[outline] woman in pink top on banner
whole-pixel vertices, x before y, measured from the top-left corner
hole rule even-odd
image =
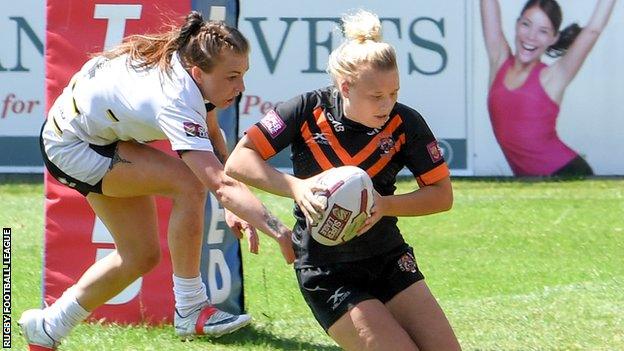
[[[583,29],[575,23],[559,31],[562,20],[562,10],[556,0],[528,0],[517,19],[514,43],[516,50],[514,54],[503,34],[499,4],[497,0],[481,0],[482,27],[490,65],[488,107],[494,133],[515,176],[583,176],[592,175],[593,171],[586,161],[559,138],[556,129],[556,123],[565,90],[577,73],[606,25],[616,0],[598,0],[588,24]],[[544,53],[552,57],[561,57],[549,67],[540,61]]]

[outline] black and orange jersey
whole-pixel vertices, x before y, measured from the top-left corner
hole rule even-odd
[[[434,136],[420,114],[416,111],[400,103],[396,103],[385,125],[379,129],[370,128],[346,118],[343,114],[341,96],[335,88],[329,87],[301,95],[277,106],[275,110],[270,111],[257,123],[246,131],[248,136],[265,161],[290,144],[294,176],[301,178],[308,178],[331,168],[346,165],[358,166],[369,174],[377,191],[382,195],[392,195],[395,190],[396,175],[405,166],[412,172],[421,186],[434,183],[448,176],[449,170],[441,154]],[[397,217],[384,217],[367,232],[344,244],[330,247],[317,243],[308,233],[305,219],[299,208],[295,207],[296,224],[293,233],[293,239],[297,256],[296,265],[300,267],[358,260],[387,252],[404,243],[396,223]]]

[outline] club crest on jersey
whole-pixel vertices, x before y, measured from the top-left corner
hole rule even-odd
[[[385,137],[380,139],[379,144],[379,149],[385,154],[389,153],[394,147],[395,146],[395,142],[393,138],[391,137]]]
[[[442,154],[438,145],[438,141],[433,141],[426,146],[428,152],[431,159],[433,163],[440,161],[442,158]]]
[[[342,231],[346,225],[352,214],[352,212],[338,205],[334,204],[325,221],[319,230],[319,234],[331,240],[335,240]]]
[[[184,130],[186,135],[192,137],[196,137],[206,139],[208,138],[207,128],[198,124],[191,122],[183,122]]]
[[[412,254],[408,252],[401,256],[401,257],[397,262],[398,265],[401,270],[402,271],[406,272],[415,273],[417,272],[417,268],[415,260]]]
[[[274,110],[270,110],[260,121],[260,122],[265,129],[270,135],[273,139],[280,135],[282,131],[287,127],[284,122]]]

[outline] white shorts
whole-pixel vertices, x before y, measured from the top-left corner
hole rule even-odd
[[[86,196],[89,192],[101,193],[101,183],[104,176],[111,167],[113,157],[117,146],[117,142],[103,146],[91,144],[80,139],[68,131],[61,131],[54,119],[59,112],[62,104],[55,103],[50,112],[41,132],[41,151],[48,171],[60,182],[78,191]]]

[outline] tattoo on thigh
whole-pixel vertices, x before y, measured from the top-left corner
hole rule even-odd
[[[109,167],[109,171],[110,170],[117,164],[120,163],[124,163],[131,164],[132,162],[121,157],[118,152],[118,147],[116,147],[111,163]]]

